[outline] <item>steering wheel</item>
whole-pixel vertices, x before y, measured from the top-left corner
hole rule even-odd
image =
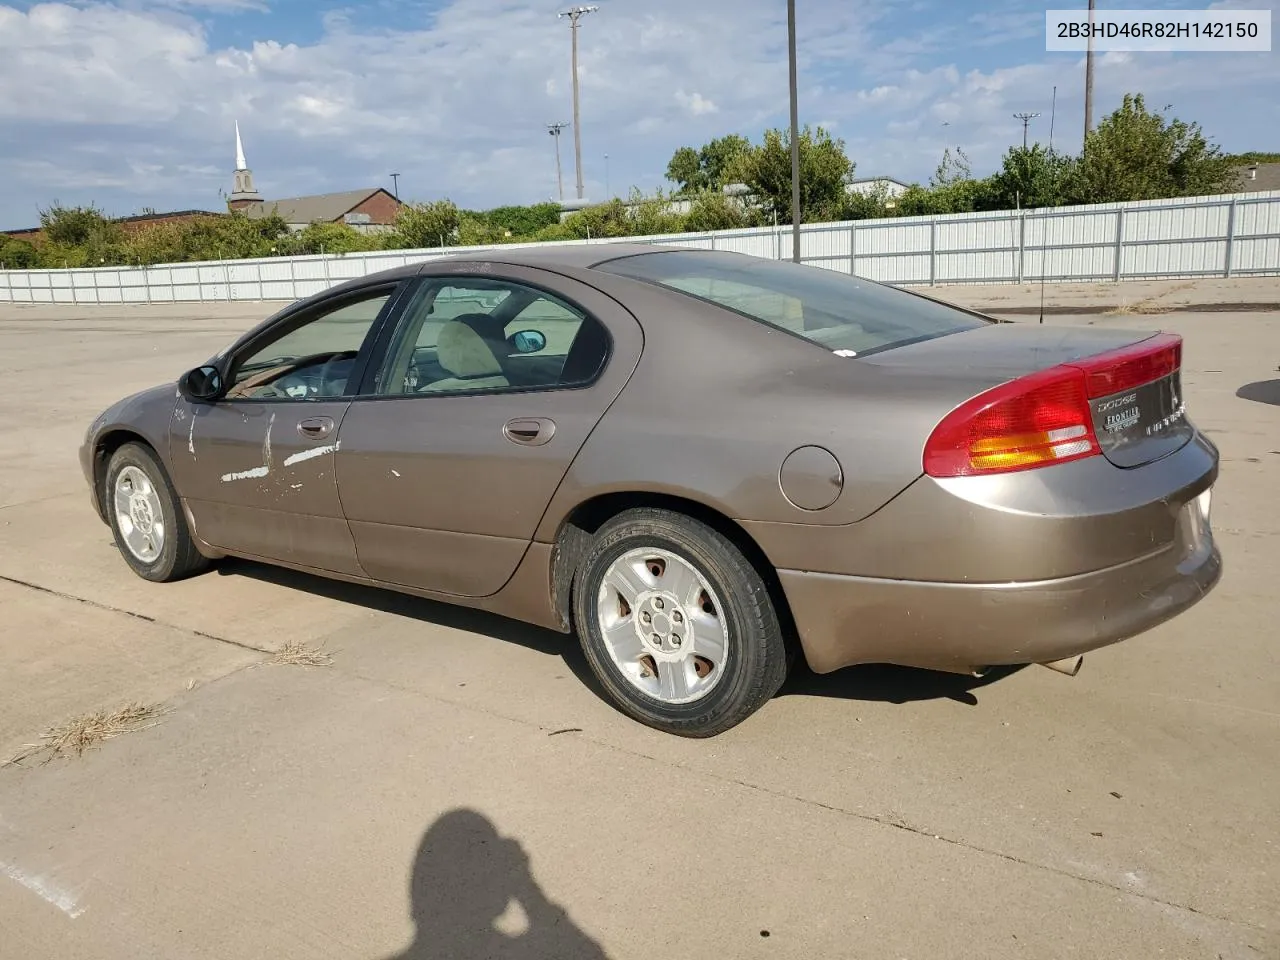
[[[342,390],[332,394],[325,389],[330,384],[331,372],[337,363],[353,361],[359,351],[349,350],[332,354],[321,367],[318,376],[319,383],[314,389],[316,395],[323,396],[341,396]],[[346,381],[349,377],[349,372],[347,377],[343,377],[343,388],[345,389]]]

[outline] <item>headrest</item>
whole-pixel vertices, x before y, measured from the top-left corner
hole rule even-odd
[[[464,323],[475,331],[484,339],[490,341],[494,346],[505,343],[505,325],[501,319],[489,314],[476,312],[459,315],[451,319]]]
[[[437,359],[440,365],[456,378],[475,378],[502,375],[502,368],[489,345],[471,326],[459,319],[447,321],[440,329],[437,340]]]

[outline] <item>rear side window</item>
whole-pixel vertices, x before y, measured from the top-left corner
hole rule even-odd
[[[823,268],[726,253],[691,251],[669,251],[625,257],[596,266],[598,270],[656,284],[704,300],[845,355],[861,355],[987,325],[990,321],[957,308],[898,289]]]

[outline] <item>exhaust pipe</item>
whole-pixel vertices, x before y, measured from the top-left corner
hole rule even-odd
[[[1050,662],[1044,662],[1041,665],[1060,673],[1073,677],[1078,674],[1084,659],[1083,654]]]

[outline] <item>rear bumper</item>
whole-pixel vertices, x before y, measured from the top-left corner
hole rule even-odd
[[[806,658],[814,672],[824,673],[858,663],[891,663],[964,673],[994,665],[1046,662],[1077,655],[1142,633],[1192,607],[1216,585],[1222,574],[1222,556],[1214,543],[1204,497],[1189,501],[1179,512],[1175,542],[1157,553],[1106,569],[1052,580],[985,584],[907,581],[782,570],[778,574],[796,623]]]

